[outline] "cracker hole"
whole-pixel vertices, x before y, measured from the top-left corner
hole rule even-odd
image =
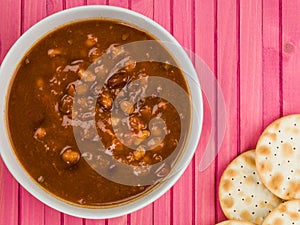
[[[291,137],[290,140],[293,140],[293,137]]]
[[[245,178],[246,178],[246,176],[242,176]]]
[[[293,146],[293,150],[296,150],[295,146],[294,148]]]
[[[295,171],[293,170],[289,171],[292,173]]]
[[[274,156],[278,156],[277,155],[275,152]]]
[[[270,142],[267,144],[271,145],[271,142]]]
[[[279,164],[278,162],[278,166],[281,166],[280,162]]]
[[[279,141],[282,143],[283,143],[283,141]]]
[[[239,193],[240,191],[240,189],[236,189],[238,190]]]
[[[260,182],[257,182],[257,184],[260,184]]]
[[[257,173],[253,172],[253,176],[254,175]]]
[[[289,177],[286,179],[290,180],[290,177]]]
[[[252,212],[252,215],[256,214],[254,213],[256,212]]]
[[[294,122],[294,126],[297,126],[296,122],[295,124]]]
[[[243,165],[241,165],[241,168],[243,168]]]
[[[233,210],[233,212],[236,212],[236,210]]]
[[[279,146],[278,146],[275,148],[279,149]]]
[[[258,206],[256,203],[255,207],[257,208]]]
[[[242,182],[239,183],[242,184]]]
[[[279,134],[281,131],[282,130],[278,130]]]
[[[243,201],[246,199],[242,198],[242,202]]]
[[[252,199],[254,196],[255,195],[251,195]]]

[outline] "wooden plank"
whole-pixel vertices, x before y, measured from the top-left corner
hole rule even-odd
[[[62,223],[61,225],[83,225],[83,219],[76,217],[65,214],[63,214]]]
[[[42,19],[46,16],[46,1],[27,0],[28,1],[22,0],[23,2],[22,7],[23,5],[23,9],[22,26],[22,33],[26,31],[29,28]]]
[[[124,224],[125,225],[130,224],[131,215],[129,214],[127,215],[111,219],[108,219],[107,224],[110,225],[120,225]],[[127,0],[110,0],[108,1],[109,5],[111,5],[116,6],[124,8],[128,8],[129,5]]]
[[[100,220],[94,219],[86,219],[84,224],[87,225],[106,225],[107,224],[106,221],[108,221],[104,219],[102,220],[98,219]]]
[[[203,156],[204,151],[206,150],[206,146],[211,134],[210,130],[211,130],[212,119],[211,114],[205,94],[209,94],[214,96],[216,86],[212,83],[201,82],[201,85],[209,85],[212,93],[203,93],[204,101],[204,116],[202,132],[195,156],[195,220],[194,224],[215,224],[215,163],[213,163],[205,170],[201,172],[199,166]],[[207,76],[215,74],[215,29],[215,5],[214,1],[208,0],[195,1],[195,51],[196,57],[201,59],[210,69],[213,74],[198,74],[200,80],[208,81],[204,76]],[[202,64],[199,65],[196,59],[196,69],[202,71]],[[213,148],[209,151],[214,151],[217,149]],[[215,98],[209,100],[215,102]]]
[[[131,213],[130,224],[135,225],[135,224],[152,225],[153,223],[153,203],[135,212]]]
[[[83,219],[71,216],[66,214],[62,214],[62,224],[60,225],[82,225],[83,223]],[[63,3],[63,7],[67,8],[66,9],[75,7],[80,6],[85,4],[85,2],[84,0],[80,0],[70,1],[64,0]]]
[[[107,224],[107,220],[102,220],[98,219],[100,220],[92,219],[85,219],[84,221],[84,225],[105,225]],[[105,0],[87,0],[87,5],[105,5],[107,1]]]
[[[44,224],[42,225],[51,225],[55,224],[60,225],[61,223],[62,213],[61,213],[58,211],[54,209],[49,207],[46,205],[44,205]]]
[[[241,151],[255,148],[258,139],[262,131],[263,126],[262,113],[263,113],[262,106],[262,1],[260,0],[247,1],[243,0],[240,4],[240,79],[240,146]]]
[[[153,203],[153,225],[168,224],[172,224],[171,219],[172,205],[172,191],[170,190],[157,200]],[[154,18],[153,16],[154,21],[155,21],[161,25],[170,32],[172,29],[171,7],[170,2],[172,1],[154,1]]]
[[[107,220],[107,224],[110,225],[120,225],[124,224],[124,225],[128,223],[127,218],[128,217],[129,222],[130,220],[130,215],[124,215],[126,216],[121,216],[116,218],[110,219]],[[126,0],[120,0],[122,1],[114,0],[110,0],[108,1],[109,5],[117,6],[125,8],[128,8],[128,1]]]
[[[153,203],[153,223],[154,225],[167,224],[172,224],[171,219],[171,190],[170,190]]]
[[[238,153],[238,133],[237,129],[238,123],[237,100],[237,92],[238,88],[237,83],[237,74],[238,64],[237,60],[238,54],[237,24],[238,20],[238,8],[236,4],[236,0],[229,0],[225,1],[218,1],[217,8],[217,32],[218,37],[217,48],[217,73],[218,81],[224,97],[226,107],[225,114],[222,113],[222,109],[218,108],[218,118],[225,119],[226,123],[226,131],[222,145],[216,160],[217,165],[216,196],[216,203],[217,209],[216,213],[217,222],[225,220],[225,218],[220,207],[218,195],[219,180],[224,170],[229,163]],[[218,99],[218,103],[223,100],[222,99]],[[229,20],[226,18],[232,18]],[[217,131],[221,133],[221,130]],[[218,140],[219,142],[223,140]]]
[[[10,1],[8,2],[2,0],[1,2],[0,0],[0,10],[1,8],[0,19],[1,23],[0,24],[0,61],[2,64],[2,61],[9,49],[17,39],[20,35],[21,17],[21,0]]]
[[[5,224],[18,225],[18,217],[19,219],[18,210],[18,203],[19,205],[18,196],[18,190],[19,186],[17,182],[12,176],[4,164],[1,158],[0,159],[0,224]]]
[[[107,1],[105,0],[87,0],[87,5],[105,5]]]
[[[116,218],[112,219],[109,219],[108,222],[109,225],[119,225],[124,224],[124,225],[128,223],[130,224],[131,215],[129,213],[129,215]],[[109,0],[109,5],[117,6],[119,7],[128,8],[129,5],[127,0]]]
[[[263,61],[263,106],[263,127],[265,127],[270,123],[276,119],[280,117],[280,89],[281,91],[280,82],[280,64],[279,27],[279,1],[265,0],[263,2]]]
[[[80,224],[89,225],[105,225],[107,220],[86,219],[82,219],[74,217],[67,215],[63,215],[63,224],[68,225],[82,225]],[[75,1],[71,1],[73,2],[67,1],[66,2],[66,8],[70,8],[83,5],[102,5],[106,4],[107,1],[105,0],[79,0]]]
[[[39,200],[35,198],[28,192],[23,188],[21,186],[20,188],[19,205],[20,209],[19,214],[19,224],[22,225],[39,225],[44,223],[44,204],[39,201]]]
[[[62,213],[56,210],[45,205],[44,208],[44,225],[47,225],[60,224],[62,215]],[[47,16],[48,16],[63,9],[63,2],[60,0],[47,0],[46,3],[46,12]]]
[[[152,19],[153,19],[154,7],[154,1],[152,0],[132,0],[131,3],[131,9],[144,15]]]
[[[172,28],[171,23],[172,23],[171,18],[171,6],[170,2],[172,1],[154,1],[153,18],[153,19],[167,30],[168,30],[170,33]]]
[[[153,204],[151,204],[141,209],[132,213],[130,217],[130,224],[135,224],[152,225],[153,223]],[[140,13],[152,19],[153,19],[153,15],[154,1],[152,0],[132,0],[131,3],[131,8],[132,10]]]
[[[300,18],[300,0],[290,1],[286,0],[282,0],[282,23],[281,46],[282,52],[282,90],[283,114],[285,115],[300,112],[300,100],[299,95],[300,91],[298,86],[300,82],[300,78],[299,74],[300,70],[299,66],[300,64],[300,25],[298,22]]]
[[[30,194],[22,187],[20,187],[19,206],[20,212],[19,210],[20,224],[23,225],[36,224],[36,225],[44,223],[44,204],[35,198]],[[21,31],[24,32],[29,28],[42,19],[46,16],[46,1],[40,1],[30,0],[26,1],[22,0],[22,11],[23,13],[21,18],[22,22]]]
[[[44,0],[46,3],[46,15],[48,16],[54,13],[62,10],[63,8],[63,1],[61,0]]]
[[[128,5],[128,0],[109,0],[109,5],[116,6],[124,8],[128,8],[129,4]]]
[[[19,201],[18,195],[19,185],[15,179],[12,176],[4,164],[0,156],[0,224],[5,224],[18,225],[19,215],[18,207]],[[21,19],[21,0],[16,0],[14,1],[0,1],[0,7],[1,11],[0,18],[1,23],[0,24],[0,65],[3,59],[10,48],[20,35]]]
[[[75,7],[84,5],[86,4],[86,0],[71,0],[73,1],[64,0],[65,2],[66,9]]]
[[[72,216],[65,214],[63,214],[62,219],[62,224],[60,225],[83,225],[83,219]],[[65,0],[65,5],[66,9],[75,7],[84,5],[85,4],[85,0],[81,0],[69,1]]]
[[[46,205],[44,207],[44,225],[50,225],[57,224],[59,225],[61,221],[62,215],[62,213]],[[63,8],[63,1],[61,0],[46,0],[46,15],[48,16],[57,12],[61,11]]]
[[[193,175],[194,163],[193,159],[183,175],[174,186],[173,191],[173,224],[192,224],[194,219],[193,217],[194,207],[194,177]],[[191,0],[182,1],[180,0],[173,0],[173,11],[171,12],[173,16],[173,35],[183,47],[193,52],[194,28],[194,22],[193,24],[194,16],[194,2]]]
[[[125,225],[130,224],[130,222],[128,223],[127,224],[128,220],[127,222],[127,217],[126,215],[124,216],[118,217],[116,218],[108,219],[107,225]],[[130,220],[130,217],[129,218]]]
[[[62,213],[56,210],[45,205],[44,208],[44,225],[51,225],[55,224],[60,225],[61,220],[62,216]],[[61,0],[46,0],[46,15],[48,16],[62,10],[63,8],[63,1]]]

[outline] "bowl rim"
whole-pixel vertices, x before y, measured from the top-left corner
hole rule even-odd
[[[139,13],[126,9],[114,6],[93,5],[76,7],[61,11],[51,15],[41,20],[26,31],[15,43],[10,49],[3,60],[0,69],[0,89],[6,92],[0,96],[0,106],[2,106],[0,113],[0,119],[2,126],[0,126],[0,154],[6,166],[15,179],[30,193],[45,204],[61,212],[77,217],[95,219],[113,218],[127,214],[142,208],[156,200],[168,191],[177,181],[181,176],[189,164],[196,150],[202,129],[203,119],[203,99],[197,74],[192,63],[184,50],[174,37],[160,25],[151,19]],[[188,141],[189,153],[184,155],[180,160],[182,164],[179,170],[163,183],[153,190],[140,198],[130,201],[126,204],[110,208],[97,209],[77,206],[68,203],[58,199],[41,188],[33,181],[29,175],[23,168],[15,154],[9,137],[6,118],[7,102],[11,81],[14,76],[14,72],[23,56],[30,48],[35,43],[42,37],[56,28],[74,21],[92,18],[96,18],[102,18],[122,20],[139,28],[147,30],[148,33],[159,39],[173,44],[178,52],[181,60],[179,64],[184,62],[189,74],[191,74],[193,82],[196,82],[196,88],[190,92],[192,98],[193,104],[197,104],[197,117],[195,121],[191,121],[193,134],[191,131],[193,139]],[[37,32],[38,38],[33,37]],[[173,55],[177,61],[180,59]],[[31,43],[26,47],[27,42]],[[18,59],[13,62],[16,57]],[[144,28],[145,25],[149,27]]]

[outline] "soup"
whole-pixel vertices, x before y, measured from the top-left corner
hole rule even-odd
[[[58,198],[73,204],[89,207],[100,207],[123,203],[151,190],[166,178],[183,150],[190,125],[190,116],[191,110],[188,87],[183,74],[172,57],[164,47],[150,35],[143,31],[123,22],[93,19],[70,23],[49,33],[35,44],[22,59],[15,73],[8,98],[8,124],[12,145],[19,161],[31,177],[44,189]]]

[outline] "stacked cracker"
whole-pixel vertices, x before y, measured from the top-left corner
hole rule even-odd
[[[300,114],[296,114],[280,118],[269,125],[264,131],[259,139],[255,150],[246,151],[233,160],[225,170],[220,180],[219,193],[219,198],[221,207],[225,215],[229,219],[217,225],[253,225],[257,224],[268,225],[300,225]]]

